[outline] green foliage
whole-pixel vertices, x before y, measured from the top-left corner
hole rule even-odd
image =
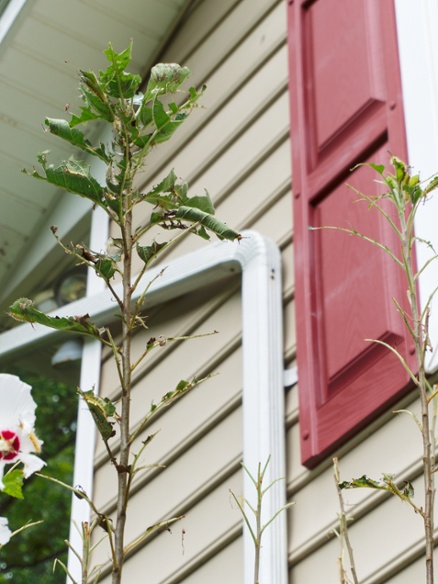
[[[181,87],[190,74],[189,70],[176,64],[159,64],[153,68],[144,94],[140,92],[141,78],[126,71],[131,59],[131,46],[118,54],[110,44],[105,54],[110,64],[104,72],[80,71],[80,93],[83,103],[79,115],[73,114],[70,121],[47,118],[45,123],[49,132],[68,143],[89,158],[97,158],[106,165],[105,181],[103,185],[92,175],[90,162],[71,157],[57,165],[48,164],[48,150],[37,156],[42,170],[25,171],[28,175],[85,198],[105,210],[118,234],[109,244],[117,251],[112,253],[92,250],[82,243],[65,245],[58,240],[64,251],[91,268],[105,281],[119,310],[121,342],[114,340],[110,329],[100,329],[92,323],[88,315],[59,318],[48,316],[37,310],[31,300],[20,298],[10,308],[10,315],[20,321],[36,323],[64,332],[71,332],[94,337],[111,349],[122,393],[116,405],[108,399],[96,397],[92,391],[78,391],[88,406],[108,452],[111,463],[118,474],[117,519],[113,522],[98,511],[86,494],[82,495],[97,518],[96,526],[104,528],[109,544],[115,584],[121,582],[123,565],[127,549],[124,543],[125,520],[130,491],[135,474],[141,469],[139,458],[151,439],[144,440],[138,452],[132,454],[131,445],[159,411],[170,405],[203,380],[182,380],[145,414],[135,430],[130,429],[130,418],[132,373],[152,349],[166,343],[155,339],[149,341],[137,361],[131,361],[131,340],[136,328],[146,326],[141,310],[147,288],[136,299],[134,293],[151,261],[187,231],[207,240],[212,232],[220,239],[239,240],[240,234],[214,216],[214,206],[209,194],[189,196],[187,183],[179,180],[173,170],[161,181],[147,192],[141,192],[137,178],[139,172],[143,171],[145,159],[152,149],[169,140],[188,118],[205,90],[191,87],[183,98]],[[83,550],[75,550],[82,566],[82,582],[88,581],[94,571],[89,562],[91,526],[82,525]],[[81,126],[96,122],[101,126],[110,125],[112,138],[108,144],[92,143],[81,130]],[[165,241],[156,242],[156,226],[168,232],[177,232]],[[143,263],[139,274],[133,275],[132,257],[135,250]],[[178,519],[172,518],[144,531],[139,542],[155,529]],[[112,280],[116,273],[121,275],[121,292],[113,286]],[[117,432],[118,447],[113,450],[109,440]],[[134,229],[134,210],[139,204],[141,208],[135,219]],[[55,237],[57,228],[51,227]]]
[[[392,475],[384,474],[381,480],[375,480],[363,475],[350,481],[337,482],[338,494],[343,489],[366,488],[385,491],[408,503],[423,521],[424,531],[426,580],[427,584],[433,584],[434,578],[433,558],[435,545],[434,526],[434,474],[437,470],[435,461],[436,443],[434,424],[436,417],[437,393],[428,380],[425,367],[427,352],[432,350],[428,327],[431,303],[438,290],[438,285],[423,303],[420,311],[418,295],[418,285],[419,277],[430,264],[437,259],[438,255],[429,242],[423,240],[414,233],[415,217],[420,205],[424,204],[432,191],[438,188],[438,176],[423,184],[418,174],[412,174],[410,166],[393,155],[390,160],[392,170],[388,172],[384,165],[368,164],[380,177],[379,181],[386,189],[382,195],[371,197],[353,188],[359,196],[359,200],[367,202],[368,209],[379,213],[385,220],[388,226],[394,233],[399,243],[399,250],[395,252],[379,241],[364,235],[354,229],[346,229],[333,226],[322,227],[346,232],[371,243],[386,253],[403,272],[407,290],[408,307],[404,309],[402,299],[393,299],[394,304],[411,338],[415,355],[415,365],[412,369],[396,346],[380,339],[365,339],[382,345],[396,356],[417,389],[421,412],[420,417],[407,410],[399,410],[393,413],[407,412],[416,424],[421,434],[423,449],[421,459],[423,464],[424,504],[418,505],[413,501],[414,491],[412,484],[408,480],[398,485]],[[433,252],[423,265],[418,268],[415,256],[415,244],[424,244]],[[430,411],[430,404],[434,404],[435,414]],[[335,476],[339,475],[335,462]],[[345,516],[344,525],[346,530]]]
[[[344,481],[338,484],[341,489],[363,488],[367,488],[387,491],[397,496],[403,500],[411,499],[414,495],[414,489],[412,485],[409,481],[404,481],[402,490],[395,484],[393,475],[383,474],[382,480],[378,481],[371,479],[365,475],[351,481]]]
[[[24,499],[14,499],[0,492],[0,515],[8,517],[9,525],[12,530],[18,529],[29,522],[43,520],[42,524],[28,528],[14,537],[0,553],[0,583],[26,584],[37,581],[58,584],[65,583],[65,577],[60,570],[53,571],[53,564],[56,557],[67,559],[64,540],[68,537],[71,497],[70,492],[41,478],[34,476],[24,482],[23,489]],[[32,394],[38,405],[37,412],[36,431],[44,441],[41,457],[46,461],[51,475],[69,484],[72,480],[77,406],[75,389],[64,384],[55,382],[38,375],[33,375],[24,370],[15,368],[8,371],[19,376],[33,388]],[[4,476],[5,485],[8,480],[10,473]],[[23,473],[20,469],[12,472]]]
[[[255,506],[251,505],[247,499],[240,500],[230,489],[230,492],[240,511],[244,521],[253,541],[255,554],[254,555],[254,584],[259,584],[260,557],[262,548],[262,538],[263,534],[269,525],[276,519],[279,514],[293,506],[294,502],[288,503],[276,511],[272,517],[268,518],[265,524],[262,524],[262,511],[263,499],[267,492],[272,488],[274,484],[283,479],[279,478],[275,479],[265,487],[264,481],[270,460],[270,456],[262,468],[261,463],[258,464],[257,474],[255,478],[242,462],[242,468],[251,480],[256,492],[257,501]],[[250,516],[246,510],[246,506],[254,517],[255,525],[252,525]]]
[[[107,398],[103,398],[96,396],[92,390],[85,392],[79,390],[79,394],[84,400],[93,418],[98,430],[105,442],[109,441],[109,438],[115,435],[115,431],[113,428],[115,422],[108,419],[111,418],[115,418],[116,408],[114,404]]]
[[[129,240],[146,267],[176,238],[161,242],[152,241],[145,246],[140,239],[152,228],[159,226],[167,231],[190,231],[205,239],[213,232],[219,239],[240,240],[240,234],[214,216],[214,206],[209,194],[189,196],[187,183],[179,180],[173,170],[148,192],[143,193],[136,188],[135,179],[152,148],[168,140],[187,119],[205,90],[190,87],[185,97],[172,100],[173,95],[182,93],[181,86],[191,73],[188,68],[173,64],[159,64],[152,68],[145,94],[139,92],[141,78],[126,71],[131,59],[131,46],[117,54],[110,44],[105,54],[110,64],[104,72],[80,71],[80,93],[83,103],[80,115],[72,114],[70,120],[47,118],[45,122],[48,131],[91,157],[97,158],[106,164],[106,183],[102,185],[92,174],[90,163],[72,156],[57,165],[48,163],[49,151],[43,151],[37,156],[42,172],[34,168],[26,174],[89,200],[106,211],[111,219],[123,230],[135,206],[147,203],[151,209],[149,217],[142,211],[143,222]],[[10,313],[15,319],[44,325],[58,330],[90,335],[103,341],[103,331],[92,324],[87,315],[67,318],[52,318],[36,310],[31,300],[19,299],[10,308]],[[124,248],[124,237],[112,240],[118,252],[113,254],[94,251],[81,244],[69,247],[63,246],[64,250],[92,268],[110,285],[110,281],[119,270],[118,265],[128,250]],[[97,122],[111,125],[113,139],[109,144],[91,143],[79,126]],[[56,237],[56,226],[53,230]]]
[[[19,469],[13,469],[6,473],[3,479],[3,493],[15,498],[24,499],[22,491],[24,479],[24,474],[23,470]]]

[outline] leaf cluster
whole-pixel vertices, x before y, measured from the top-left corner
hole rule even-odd
[[[200,196],[189,196],[187,183],[179,180],[173,170],[160,182],[147,192],[141,192],[136,183],[136,176],[143,168],[145,159],[154,147],[169,140],[197,106],[206,86],[198,90],[191,86],[186,93],[180,88],[190,74],[189,69],[173,63],[159,64],[152,68],[145,92],[141,92],[142,78],[126,70],[131,60],[132,44],[119,54],[110,45],[105,52],[109,65],[105,71],[80,71],[80,96],[83,103],[78,114],[73,113],[70,120],[46,118],[45,123],[47,131],[65,141],[85,154],[85,159],[79,159],[74,155],[57,165],[49,162],[50,151],[42,151],[37,158],[41,169],[23,170],[26,174],[89,200],[93,205],[103,208],[112,220],[122,228],[135,205],[149,203],[151,211],[148,215],[142,210],[143,223],[134,232],[132,243],[146,267],[171,241],[158,242],[154,241],[145,246],[139,240],[156,224],[166,230],[190,230],[206,240],[211,232],[221,239],[240,239],[240,234],[216,218],[213,203],[207,192]],[[95,252],[83,244],[64,246],[64,251],[77,257],[78,261],[86,264],[108,283],[119,270],[119,263],[123,254],[128,253],[123,238],[113,238],[111,245],[117,253]],[[93,142],[86,135],[87,126],[95,123],[111,126],[111,143]],[[106,165],[105,181],[102,185],[91,172],[90,158],[97,158]],[[17,311],[11,311],[14,317],[20,316]],[[56,237],[56,225],[52,229]]]
[[[129,423],[131,402],[132,374],[150,351],[168,341],[186,338],[150,339],[136,362],[131,359],[131,341],[136,327],[147,328],[141,312],[145,296],[153,280],[140,294],[134,295],[150,263],[183,234],[189,231],[207,240],[213,232],[219,239],[240,240],[240,234],[216,217],[213,203],[207,191],[201,195],[189,195],[188,185],[171,170],[163,180],[143,192],[139,184],[138,173],[143,171],[145,159],[153,149],[170,139],[197,106],[205,88],[190,87],[186,93],[180,88],[190,74],[189,70],[176,64],[158,64],[153,68],[143,94],[141,77],[126,71],[131,59],[132,44],[119,54],[110,45],[105,52],[109,65],[105,71],[80,71],[80,93],[82,105],[78,114],[72,114],[70,120],[46,118],[45,124],[47,131],[79,150],[83,158],[74,155],[57,165],[49,162],[49,150],[38,155],[39,170],[23,171],[28,175],[88,200],[105,211],[118,234],[110,239],[108,250],[94,250],[83,243],[64,244],[57,236],[57,226],[52,226],[52,232],[64,251],[92,269],[104,280],[117,305],[121,332],[120,339],[115,340],[109,328],[101,329],[92,322],[88,314],[68,317],[49,316],[39,311],[31,300],[21,297],[10,308],[10,315],[18,321],[36,323],[62,332],[79,334],[94,338],[110,349],[115,362],[121,393],[120,399],[116,402],[95,395],[94,390],[78,392],[89,409],[107,450],[111,462],[118,474],[117,519],[113,526],[108,516],[98,510],[86,493],[74,492],[88,503],[97,520],[97,526],[103,527],[108,538],[115,582],[120,582],[121,571],[128,548],[124,546],[124,524],[129,495],[135,475],[143,468],[141,460],[144,450],[155,435],[150,436],[138,445],[140,435],[161,410],[169,406],[205,379],[181,380],[144,414],[137,428],[132,430]],[[85,130],[93,124],[110,126],[110,143],[91,140],[88,136],[96,134]],[[100,181],[92,174],[91,158],[106,166],[105,179]],[[82,531],[84,548],[81,569],[88,571],[88,554],[89,532]],[[132,258],[135,252],[141,261],[140,273],[134,275]],[[154,235],[159,227],[165,235],[165,241],[157,241]],[[139,204],[142,208],[135,217],[139,224],[134,228],[134,210]],[[147,529],[135,545],[160,525]],[[120,276],[121,286],[117,288],[112,284],[116,275]],[[118,445],[110,441],[117,432]],[[80,550],[72,550],[80,558]]]

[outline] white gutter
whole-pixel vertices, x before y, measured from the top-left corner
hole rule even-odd
[[[271,457],[264,484],[269,485],[274,479],[286,477],[285,458],[283,343],[281,265],[280,252],[275,244],[255,232],[243,232],[243,240],[235,243],[218,242],[186,256],[171,261],[161,275],[162,266],[151,269],[143,280],[140,290],[156,277],[145,299],[145,308],[149,308],[216,282],[233,273],[242,272],[243,404],[243,459],[247,468],[254,474],[259,462],[263,463]],[[264,536],[260,570],[260,581],[284,584],[288,583],[287,554],[286,513],[281,513],[270,526]],[[25,324],[0,335],[0,358],[59,339],[60,333],[37,325],[33,328]],[[60,316],[90,314],[94,322],[101,327],[113,321],[114,305],[108,290],[73,303],[56,312]],[[78,441],[76,458],[88,462],[81,479],[83,484],[92,485],[93,467],[90,452],[90,437],[96,430],[90,420],[88,428],[83,425],[79,433],[85,441]],[[286,481],[277,481],[264,498],[264,521],[273,516],[286,502]],[[253,544],[247,529],[244,529],[244,584],[253,583]],[[255,506],[255,488],[246,476],[244,482],[244,496]],[[82,514],[71,519],[83,521]]]
[[[96,439],[97,435],[94,423],[87,407],[80,400],[78,410],[73,481],[73,485],[80,485],[91,498],[93,495],[93,465]],[[101,361],[102,346],[99,341],[90,337],[84,339],[82,351],[79,387],[85,391],[93,390],[98,393],[100,385]],[[73,549],[82,550],[82,539],[77,527],[91,518],[88,506],[84,502],[72,495],[71,516],[75,523],[70,523],[69,541]],[[103,249],[109,233],[109,218],[103,209],[98,208],[93,212],[90,236],[90,249],[97,250]],[[93,296],[105,290],[105,284],[90,267],[88,271],[86,297]],[[69,548],[68,561],[68,570],[79,583],[81,573],[80,564],[77,558]]]
[[[18,17],[20,13],[27,1],[28,0],[10,0],[5,9],[1,15],[0,22],[0,44],[2,43],[12,27],[15,21]]]

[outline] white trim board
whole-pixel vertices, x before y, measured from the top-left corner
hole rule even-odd
[[[256,232],[247,231],[239,243],[219,242],[170,262],[164,271],[162,266],[151,269],[140,284],[140,291],[154,279],[145,300],[146,309],[221,280],[232,273],[242,273],[243,388],[243,459],[247,468],[255,474],[259,462],[264,463],[270,455],[271,459],[265,478],[265,484],[286,476],[285,459],[283,342],[281,259],[277,246]],[[286,513],[281,513],[269,527],[264,536],[259,581],[283,584],[288,583]],[[17,352],[60,339],[60,333],[51,329],[25,324],[0,335],[0,360]],[[114,305],[108,290],[74,302],[56,312],[61,316],[90,314],[94,322],[101,326],[113,321]],[[286,481],[277,481],[264,498],[264,522],[286,503]],[[253,544],[247,529],[244,529],[244,583],[249,584],[253,581]],[[93,466],[89,464],[74,476],[74,484],[91,484]],[[255,506],[255,488],[244,473],[244,496]],[[78,442],[77,458],[87,460],[81,449],[90,447],[86,443],[81,447]],[[95,432],[91,424],[87,430],[84,426],[81,432]]]
[[[420,174],[422,181],[438,172],[438,38],[436,32],[438,28],[438,4],[436,0],[424,0],[414,3],[410,0],[395,0],[396,17],[407,141],[409,162]],[[416,226],[416,234],[423,239],[431,242],[434,248],[438,253],[438,230],[437,226],[438,208],[438,191],[434,191],[430,199],[417,216]],[[427,362],[427,372],[432,373],[438,369],[438,295],[433,302],[429,325],[430,336],[434,350]],[[423,310],[428,297],[438,285],[438,261],[434,261],[421,276],[419,283],[421,305]],[[432,252],[423,245],[417,245],[418,266],[423,265]]]

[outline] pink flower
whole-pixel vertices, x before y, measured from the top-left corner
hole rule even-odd
[[[11,533],[10,529],[8,527],[8,521],[5,517],[0,517],[0,547],[8,543],[10,539]]]
[[[20,380],[17,376],[6,374],[0,374],[0,489],[3,488],[3,477],[5,465],[20,462],[24,464],[24,473],[25,479],[43,467],[46,463],[34,454],[41,451],[41,441],[36,437],[34,429],[36,404],[31,395],[31,387]],[[2,533],[2,526],[0,522],[0,538]]]

